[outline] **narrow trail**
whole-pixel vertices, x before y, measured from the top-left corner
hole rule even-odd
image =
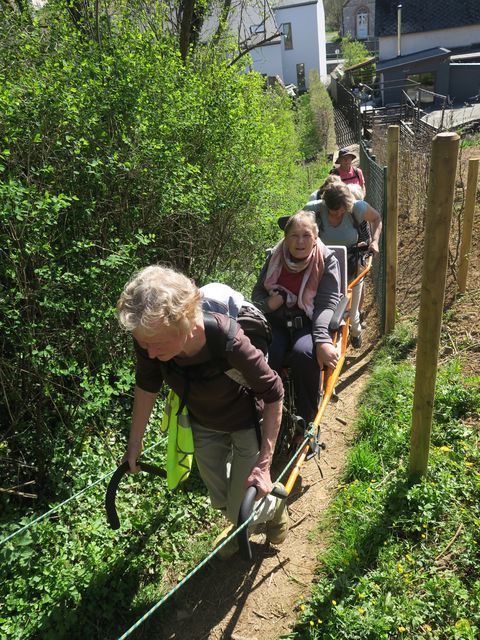
[[[160,640],[275,640],[292,629],[297,616],[297,606],[302,596],[307,597],[313,579],[318,557],[327,542],[309,535],[315,528],[321,515],[332,499],[345,466],[346,453],[353,436],[353,426],[359,396],[367,380],[366,371],[372,355],[372,346],[375,340],[375,331],[369,325],[364,332],[364,346],[356,352],[351,350],[337,387],[338,402],[331,402],[326,412],[321,438],[327,444],[320,461],[323,479],[313,459],[303,466],[301,475],[288,501],[291,529],[285,543],[277,547],[265,545],[265,538],[262,533],[251,537],[253,561],[249,564],[236,555],[227,562],[216,560],[203,572],[196,576],[177,594],[175,603],[152,627],[147,637]]]
[[[338,401],[329,403],[322,426],[322,439],[327,447],[320,459],[321,474],[314,459],[306,463],[287,503],[291,526],[286,542],[277,547],[266,545],[264,534],[250,536],[253,558],[251,563],[242,560],[238,554],[226,562],[215,559],[207,569],[196,576],[177,594],[173,605],[153,626],[147,637],[158,640],[275,640],[292,630],[297,618],[299,602],[309,594],[319,557],[328,540],[310,535],[315,529],[321,516],[334,496],[345,466],[347,451],[353,437],[353,426],[360,394],[367,381],[366,372],[377,336],[374,304],[369,300],[373,287],[367,278],[367,325],[363,333],[364,345],[359,351],[347,350],[347,360],[337,386]],[[344,146],[353,142],[348,124],[340,112],[335,114],[337,139]]]

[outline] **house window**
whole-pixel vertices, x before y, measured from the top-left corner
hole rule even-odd
[[[265,23],[262,23],[258,25],[251,25],[250,27],[250,31],[251,35],[262,33],[265,33]]]
[[[284,38],[284,46],[286,50],[294,49],[293,48],[293,44],[292,31],[291,23],[283,23],[282,27],[282,31]]]
[[[304,63],[300,63],[296,65],[297,81],[297,87],[300,89],[305,89],[305,65]]]
[[[356,20],[356,29],[357,39],[366,39],[368,36],[368,13],[366,10],[362,10],[357,13]]]

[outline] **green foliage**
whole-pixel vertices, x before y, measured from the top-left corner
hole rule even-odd
[[[342,56],[345,61],[345,67],[348,68],[352,66],[363,62],[369,58],[370,54],[363,43],[357,40],[353,40],[349,34],[346,37],[342,38],[341,43]]]
[[[335,144],[334,112],[333,105],[326,89],[319,76],[317,71],[310,72],[308,93],[301,96],[298,101],[297,114],[297,130],[300,148],[300,152],[305,160],[316,157],[319,153],[325,155],[334,150]]]
[[[399,346],[409,344],[408,331],[401,329],[382,350],[363,398],[359,426],[359,441],[350,454],[345,480],[323,526],[335,530],[334,540],[323,557],[318,579],[309,601],[302,604],[300,622],[289,638],[330,640],[405,639],[446,640],[452,638],[473,639],[480,634],[480,532],[477,506],[480,495],[478,429],[480,399],[478,380],[464,380],[457,362],[440,371],[437,384],[432,445],[428,474],[417,484],[409,486],[406,480],[406,454],[409,442],[414,371],[410,365],[397,363]]]
[[[263,79],[229,63],[224,51],[200,47],[183,63],[175,40],[163,28],[161,11],[144,13],[141,3],[116,4],[115,16],[102,16],[96,25],[84,4],[85,14],[72,21],[74,5],[50,0],[37,18],[13,12],[2,14],[0,72],[0,418],[2,428],[0,485],[39,495],[31,509],[27,498],[1,493],[0,540],[113,468],[122,456],[128,433],[134,372],[129,339],[118,332],[114,303],[133,270],[160,261],[180,268],[200,283],[218,278],[246,291],[266,249],[279,235],[275,218],[298,209],[326,170],[321,160],[307,167],[297,163],[298,145],[289,97],[265,90]],[[0,549],[0,636],[7,638],[115,638],[168,589],[172,575],[183,574],[204,554],[214,535],[213,514],[198,477],[192,478],[190,493],[167,494],[164,486],[140,476],[125,479],[117,498],[123,527],[117,532],[108,531],[103,511],[103,482]],[[146,445],[156,442],[157,430],[153,419]],[[163,463],[164,443],[160,442],[153,461]],[[202,533],[193,545],[190,537],[200,529]]]
[[[344,3],[343,0],[325,0],[324,2],[325,16],[326,28],[331,29],[338,32],[342,24],[342,8]]]
[[[126,339],[119,335],[114,316],[115,300],[134,269],[159,261],[172,264],[202,283],[209,279],[226,278],[241,288],[276,231],[275,217],[291,212],[290,183],[295,174],[296,142],[289,99],[264,90],[263,79],[255,73],[246,75],[213,50],[200,51],[184,65],[175,45],[155,14],[143,15],[138,7],[116,13],[112,26],[104,20],[92,41],[85,22],[74,28],[64,3],[52,1],[43,9],[42,22],[26,22],[13,12],[0,28],[3,47],[0,65],[0,287],[1,369],[0,422],[7,425],[5,457],[36,466],[35,474],[14,465],[2,465],[1,480],[5,487],[35,478],[42,499],[67,489],[68,483],[57,478],[53,463],[63,461],[63,475],[68,471],[69,459],[90,446],[90,436],[107,436],[130,405],[128,394],[133,381]]]
[[[370,58],[371,54],[362,42],[357,40],[353,40],[349,34],[341,40],[341,45],[342,55],[345,61],[344,65],[346,69],[363,62]],[[351,73],[352,84],[357,84],[364,82],[370,85],[375,75],[375,65],[373,64],[366,69],[360,69]]]

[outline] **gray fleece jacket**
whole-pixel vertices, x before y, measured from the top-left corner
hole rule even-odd
[[[314,310],[312,320],[312,334],[314,343],[332,342],[331,337],[328,331],[328,326],[340,297],[340,271],[337,259],[332,251],[324,247],[324,272],[319,284],[317,293],[314,299]],[[264,286],[268,267],[271,256],[269,256],[264,264],[252,293],[252,301],[266,316],[274,326],[286,326],[286,320],[287,312],[293,311],[305,317],[305,313],[297,307],[287,310],[284,304],[274,312],[269,311],[266,303],[270,295]]]

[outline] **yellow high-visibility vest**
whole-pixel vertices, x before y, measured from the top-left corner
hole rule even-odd
[[[169,489],[175,489],[179,484],[187,479],[190,473],[192,465],[194,449],[193,437],[187,408],[183,407],[181,412],[179,412],[180,404],[180,398],[175,392],[171,390],[166,401],[161,427],[162,432],[168,431],[167,462],[167,483]]]

